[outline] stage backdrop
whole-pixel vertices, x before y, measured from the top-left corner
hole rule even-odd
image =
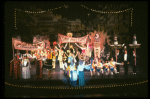
[[[94,31],[94,33],[92,32],[83,37],[69,37],[64,35],[58,34],[58,40],[59,44],[64,43],[75,43],[79,48],[84,49],[85,49],[85,51],[86,55],[90,57],[93,50],[94,52],[94,57],[99,57],[99,59],[102,55],[102,57],[106,57],[106,54],[110,53],[109,52],[109,50],[104,50],[106,49],[104,48],[109,49],[108,47],[110,47],[107,45],[110,45],[110,40],[108,35],[102,31],[103,32],[98,31]],[[84,47],[79,45],[81,44],[85,44],[86,46]],[[78,42],[79,44],[77,44]],[[108,46],[105,46],[106,45]]]

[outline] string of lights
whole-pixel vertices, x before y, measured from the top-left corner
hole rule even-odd
[[[125,12],[130,10],[134,11],[132,10],[134,9],[130,8],[120,11],[98,11],[94,9],[91,9],[83,5],[81,5],[82,7],[90,10],[94,12],[103,13],[120,13]]]
[[[16,11],[17,9],[15,7],[15,14],[14,12],[15,22],[15,29],[17,29],[16,24]]]
[[[133,11],[133,10],[134,9],[130,8],[120,11],[114,11],[116,12],[112,11],[98,11],[94,9],[91,9],[83,5],[81,5],[82,7],[90,10],[94,12],[103,13],[120,13],[125,12],[131,10],[131,27],[133,23],[132,21],[133,21],[132,15]],[[17,29],[16,22],[16,11],[22,11],[27,13],[36,14],[47,12],[48,11],[42,10],[44,11],[24,11],[20,9],[15,8],[15,14],[14,12],[15,20],[15,29]],[[47,10],[50,11],[51,11],[63,8],[64,6],[66,8],[67,5],[64,5],[56,8],[50,9]]]
[[[48,11],[42,10],[44,11],[24,11],[22,12],[30,13],[34,13],[35,14],[47,12]],[[65,5],[61,6],[56,8],[50,9],[47,10],[50,11],[56,10],[67,6]],[[15,10],[22,11],[21,9],[17,9]]]
[[[16,85],[5,82],[5,84],[10,86],[24,88],[32,88],[37,89],[35,88],[40,89],[86,89],[99,88],[107,88],[120,87],[131,86],[141,84],[149,82],[147,81],[149,80],[145,80],[145,81],[134,83],[121,84],[109,85],[103,85],[95,87],[70,87],[72,88],[68,87],[69,88],[63,87],[42,87],[32,86],[28,86]]]
[[[133,9],[131,12],[131,28],[132,26],[132,17]]]

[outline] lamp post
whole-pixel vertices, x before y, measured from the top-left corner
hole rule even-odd
[[[116,52],[116,63],[117,61],[117,49],[120,49],[122,47],[121,44],[118,44],[117,37],[116,35],[114,38],[114,45],[110,45],[110,46],[113,50],[114,48]]]
[[[129,44],[130,48],[134,48],[135,54],[135,67],[136,65],[136,48],[140,48],[140,45],[142,44],[137,44],[136,37],[136,35],[134,33],[133,40],[133,44]]]

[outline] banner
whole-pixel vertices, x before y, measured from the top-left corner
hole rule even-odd
[[[14,49],[23,50],[43,50],[44,48],[44,42],[40,42],[35,44],[31,44],[24,42],[21,41],[15,38],[12,38],[12,42]]]
[[[88,35],[87,35],[83,37],[77,37],[79,38],[65,36],[65,35],[58,34],[58,41],[62,43],[69,43],[67,42],[74,43],[81,43],[85,44],[87,41]]]

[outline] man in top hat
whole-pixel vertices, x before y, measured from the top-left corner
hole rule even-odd
[[[130,60],[130,57],[128,53],[127,54],[127,50],[124,50],[124,53],[122,57],[123,65],[124,65],[125,75],[126,77],[128,74],[128,68]]]

